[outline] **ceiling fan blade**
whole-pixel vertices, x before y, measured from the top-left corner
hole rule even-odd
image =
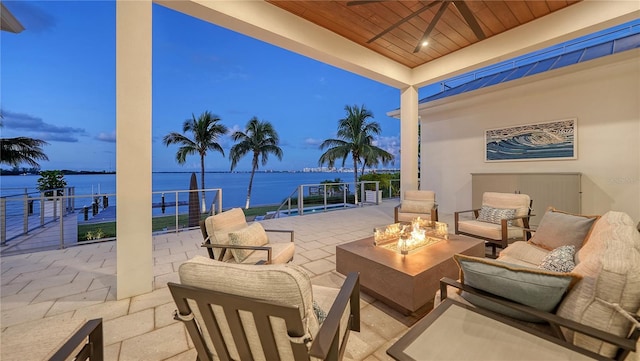
[[[423,36],[419,41],[413,53],[417,53],[421,48],[424,41],[427,40],[430,35],[430,34],[443,14],[447,7],[449,3],[448,1],[444,1],[441,5],[436,14],[432,20],[429,24]]]
[[[432,2],[424,6],[417,10],[407,17],[403,18],[386,29],[374,37],[367,41],[367,43],[371,43],[376,40],[393,30],[407,21],[417,16],[421,13],[427,10],[442,1],[432,1]]]
[[[482,40],[486,38],[486,37],[475,17],[468,6],[464,1],[452,1],[474,33],[478,40]]]
[[[372,3],[383,2],[387,0],[356,0],[354,1],[350,1],[346,3],[346,6],[354,6],[367,4]]]

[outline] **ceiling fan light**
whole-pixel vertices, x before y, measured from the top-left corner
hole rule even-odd
[[[426,47],[429,43],[427,40],[423,40],[425,41],[422,41],[421,45],[422,47]]]

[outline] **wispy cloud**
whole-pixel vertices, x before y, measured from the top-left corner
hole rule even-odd
[[[400,153],[400,140],[398,136],[381,136],[373,141],[373,145],[374,145],[390,153],[396,157],[396,161]]]
[[[76,128],[65,126],[59,126],[44,122],[42,118],[23,113],[18,113],[6,110],[1,110],[3,118],[2,123],[5,128],[28,132],[37,136],[37,138],[47,141],[72,142],[77,142],[78,140],[77,136],[87,135],[85,129],[81,128]]]
[[[304,143],[305,147],[309,148],[314,147],[318,148],[323,141],[324,140],[312,138],[306,138],[304,141]]]
[[[103,132],[99,133],[95,138],[97,140],[110,143],[115,143],[116,141],[116,134],[114,130],[113,132],[109,133]]]

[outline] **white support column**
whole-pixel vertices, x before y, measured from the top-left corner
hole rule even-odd
[[[401,197],[406,190],[414,190],[418,189],[418,89],[412,86],[401,90],[400,113],[401,129],[400,127],[401,148],[400,152],[401,162]]]
[[[129,1],[117,0],[116,5],[116,160],[117,238],[117,300],[153,291],[153,268],[151,223],[152,209],[152,138],[151,134],[152,114],[152,0]]]

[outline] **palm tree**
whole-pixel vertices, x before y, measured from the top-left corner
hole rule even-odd
[[[39,167],[38,160],[49,160],[47,156],[43,151],[41,147],[49,144],[45,141],[26,137],[19,137],[15,138],[4,138],[0,139],[0,163],[12,166],[17,166],[22,163],[26,163],[33,167]]]
[[[192,118],[184,121],[183,125],[182,134],[176,132],[172,132],[163,138],[163,143],[167,146],[174,144],[179,144],[181,145],[176,154],[176,161],[181,165],[185,163],[187,155],[197,154],[200,156],[201,172],[201,181],[203,204],[205,204],[205,165],[204,160],[208,151],[215,151],[220,152],[224,157],[224,150],[218,142],[219,137],[227,133],[229,128],[219,122],[222,120],[217,116],[208,111],[204,111],[197,119],[193,113]],[[185,135],[191,133],[192,139]],[[203,206],[203,211],[205,211],[206,206]]]
[[[343,167],[350,154],[353,162],[354,176],[354,183],[357,184],[358,178],[358,166],[359,162],[363,162],[363,171],[366,164],[377,164],[379,160],[387,162],[393,159],[393,155],[378,147],[373,144],[373,136],[381,134],[381,126],[376,122],[367,122],[368,118],[373,118],[373,114],[362,105],[362,107],[345,105],[346,117],[339,120],[338,124],[337,139],[327,139],[320,144],[320,149],[328,148],[321,156],[319,160],[320,167],[326,162],[330,168],[334,166],[337,159],[342,159],[342,165]],[[355,195],[357,204],[357,190]]]
[[[283,154],[282,149],[278,146],[279,142],[279,138],[277,133],[271,123],[267,121],[259,121],[256,117],[252,117],[246,125],[245,132],[237,131],[232,134],[232,139],[237,142],[230,150],[231,170],[234,170],[241,158],[252,152],[252,169],[247,194],[245,209],[249,208],[252,188],[252,184],[255,172],[258,168],[259,158],[263,166],[267,164],[269,154],[273,154],[281,161]]]

